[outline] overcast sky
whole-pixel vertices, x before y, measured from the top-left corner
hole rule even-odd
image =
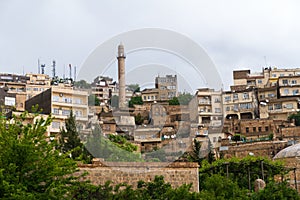
[[[62,76],[64,67],[70,63],[79,69],[85,60],[97,46],[114,36],[127,31],[144,28],[160,28],[175,31],[188,37],[200,45],[212,59],[221,75],[225,90],[232,82],[232,70],[249,68],[253,71],[261,71],[262,67],[269,66],[274,66],[282,68],[289,68],[300,67],[300,5],[300,1],[253,0],[249,1],[231,0],[222,1],[212,0],[208,1],[194,0],[185,1],[181,0],[153,0],[149,1],[137,0],[47,0],[28,0],[24,1],[8,0],[0,0],[0,72],[23,74],[29,72],[37,73],[37,59],[49,66],[53,59],[57,61],[57,74]],[[45,72],[51,75],[51,70],[48,66]]]

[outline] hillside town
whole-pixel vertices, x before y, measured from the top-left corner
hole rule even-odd
[[[55,61],[53,61],[53,72],[52,76],[45,74],[43,69],[41,73],[28,73],[24,75],[0,73],[0,106],[3,118],[9,121],[25,112],[30,112],[25,122],[33,123],[36,118],[52,116],[53,120],[45,133],[50,140],[59,139],[61,130],[65,128],[65,123],[72,112],[76,118],[76,126],[80,133],[80,137],[84,142],[88,138],[95,126],[100,126],[103,136],[114,135],[125,136],[130,143],[138,146],[137,150],[144,158],[151,157],[151,153],[163,148],[165,157],[157,160],[162,162],[187,161],[180,155],[193,149],[194,141],[201,142],[201,156],[205,157],[210,153],[216,159],[237,157],[242,158],[249,155],[261,156],[273,159],[283,159],[292,157],[294,151],[279,153],[279,152],[299,142],[300,136],[299,122],[295,117],[300,110],[300,68],[289,68],[263,67],[261,72],[252,72],[251,69],[233,71],[233,84],[228,91],[221,89],[217,90],[213,88],[200,88],[193,94],[188,94],[178,90],[178,81],[176,73],[153,77],[155,84],[152,88],[146,88],[141,91],[137,84],[126,84],[125,51],[123,44],[118,45],[118,80],[102,75],[95,76],[94,81],[89,83],[85,80],[76,81],[71,76],[71,66],[69,78],[61,78],[55,75]],[[30,114],[35,112],[38,105],[39,115]],[[105,161],[105,158],[99,158],[100,162]],[[296,163],[291,160],[291,165]],[[294,171],[294,175],[300,173]]]

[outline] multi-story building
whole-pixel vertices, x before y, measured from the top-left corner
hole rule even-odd
[[[222,125],[223,114],[222,99],[222,92],[220,91],[214,91],[213,89],[203,88],[202,89],[198,89],[198,91],[196,92],[198,108],[198,123],[204,126],[209,127],[213,127],[211,126],[217,127]]]
[[[16,105],[16,94],[8,93],[8,87],[1,87],[0,90],[0,117],[2,113],[6,115],[7,114],[12,111],[13,111]]]
[[[26,87],[26,100],[31,98],[50,88],[51,86],[51,80],[49,76],[45,74],[26,74],[26,77],[30,78],[27,80]]]
[[[246,90],[238,91],[227,91],[223,93],[223,103],[224,117],[228,119],[253,119],[258,117],[258,106],[256,96],[256,90],[255,90],[251,88]]]
[[[251,71],[249,70],[237,70],[233,71],[234,86],[238,86],[243,87],[240,89],[245,89],[251,87],[263,88],[267,86],[269,82],[269,68],[265,68],[262,73],[251,73]]]
[[[28,77],[22,75],[10,74],[0,74],[0,87],[4,87],[8,88],[7,94],[8,93],[17,95],[15,97],[16,99],[14,108],[19,111],[24,111],[25,102],[26,98],[26,84],[29,79]]]
[[[108,105],[109,100],[112,96],[112,94],[116,92],[116,82],[113,82],[113,79],[109,77],[99,76],[95,78],[92,84],[92,94],[93,94],[100,100],[100,104],[103,105]]]
[[[51,88],[27,100],[25,107],[27,111],[32,111],[32,106],[38,105],[41,110],[42,114],[50,115],[51,114],[54,118],[51,127],[51,134],[59,133],[61,128],[65,126],[65,120],[69,117],[71,110],[76,117],[77,124],[80,128],[84,128],[88,120],[88,93],[85,91],[74,90],[72,87],[64,87],[52,86]]]
[[[279,94],[280,98],[289,97],[300,97],[300,75],[296,75],[298,76],[282,76],[278,78],[278,84]]]
[[[177,97],[177,75],[171,76],[173,75],[167,75],[164,77],[159,77],[159,76],[155,78],[155,88],[157,88],[159,92],[158,97],[159,100],[163,101],[172,99],[173,97]]]

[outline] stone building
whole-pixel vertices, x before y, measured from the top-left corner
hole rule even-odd
[[[173,97],[177,97],[178,93],[177,79],[177,75],[171,76],[173,75],[166,75],[165,77],[161,77],[159,76],[155,78],[155,88],[157,88],[159,92],[158,96],[158,100],[163,101],[172,99]]]

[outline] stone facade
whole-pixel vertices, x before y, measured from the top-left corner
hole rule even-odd
[[[221,145],[219,154],[223,156],[225,158],[237,157],[242,158],[248,155],[253,154],[256,156],[262,156],[266,157],[273,158],[278,152],[287,147],[287,141],[277,141],[259,142],[247,143],[237,142],[239,143],[231,142],[231,143],[227,140],[223,141],[222,142],[222,147]]]
[[[88,172],[88,175],[83,178],[83,180],[90,180],[92,184],[98,185],[100,184],[102,185],[106,183],[104,182],[111,181],[112,186],[121,183],[126,183],[135,187],[137,187],[138,180],[142,180],[146,182],[153,181],[156,175],[163,176],[165,181],[171,184],[175,188],[180,186],[183,184],[188,184],[192,183],[191,191],[198,192],[199,190],[199,182],[198,165],[197,163],[175,162],[171,163],[153,162],[102,162],[98,161],[91,164],[79,164],[80,171],[76,173],[83,173]]]

